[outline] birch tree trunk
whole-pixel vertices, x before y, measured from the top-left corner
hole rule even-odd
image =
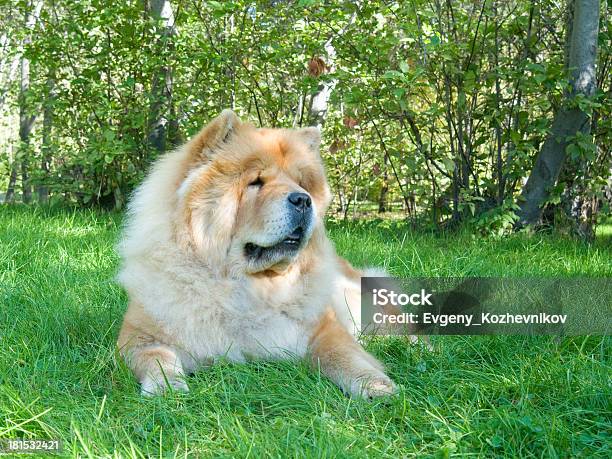
[[[315,94],[312,95],[310,103],[308,119],[308,125],[317,127],[321,130],[324,124],[328,109],[328,105],[332,92],[338,82],[334,77],[320,83]],[[330,37],[327,41],[324,46],[326,57],[325,61],[326,69],[323,73],[331,73],[335,71],[335,66],[336,52],[332,42],[333,37]]]
[[[171,66],[165,61],[155,73],[152,85],[152,92],[149,110],[148,143],[159,153],[165,152],[168,136],[168,131],[170,126],[169,113],[171,113],[173,76]],[[164,54],[163,47],[171,45],[172,38],[176,33],[175,20],[171,4],[169,0],[149,0],[148,10],[151,17],[160,22],[162,26],[162,31],[159,38],[160,51]]]
[[[555,116],[551,131],[538,154],[531,174],[521,194],[518,224],[521,226],[540,223],[543,206],[549,195],[550,190],[556,183],[565,161],[568,139],[580,132],[589,133],[590,124],[586,113],[572,103],[574,98],[580,94],[588,97],[594,94],[596,87],[595,65],[596,61],[599,20],[599,0],[574,0],[574,12],[571,31],[569,37],[569,53],[567,65],[569,73],[571,87],[564,105]]]
[[[310,102],[307,121],[309,126],[316,126],[321,130],[324,124],[328,109],[329,100],[337,82],[337,78],[331,78],[326,81],[321,81],[317,89],[316,93],[312,95]],[[332,73],[335,71],[336,51],[333,45],[334,33],[325,43],[324,47],[326,58],[324,63],[325,67],[322,73]],[[348,22],[335,36],[342,37],[346,31],[355,21],[358,13],[354,12]]]

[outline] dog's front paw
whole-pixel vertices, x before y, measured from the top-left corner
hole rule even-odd
[[[393,395],[397,393],[398,389],[392,380],[384,374],[376,374],[362,377],[355,381],[351,386],[350,392],[352,396],[357,396],[368,399]]]
[[[369,398],[379,397],[392,395],[396,394],[398,390],[397,387],[391,379],[387,377],[382,378],[375,378],[368,381],[363,384],[363,396]]]
[[[148,397],[160,395],[167,391],[170,388],[177,391],[184,392],[189,392],[188,385],[182,377],[163,379],[159,379],[151,377],[146,377],[141,383],[141,395]]]

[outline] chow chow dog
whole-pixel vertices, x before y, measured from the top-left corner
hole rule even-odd
[[[378,360],[364,350],[354,336],[359,328],[360,286],[361,273],[337,255],[325,232],[323,219],[331,196],[320,154],[320,132],[317,128],[289,129],[260,129],[241,121],[233,111],[225,110],[184,146],[158,160],[131,200],[124,234],[118,248],[122,259],[119,281],[128,293],[129,304],[118,339],[119,351],[139,381],[144,395],[158,394],[169,388],[188,390],[184,376],[220,357],[238,362],[259,359],[305,358],[318,370],[335,382],[347,395],[373,397],[393,394],[397,389]]]

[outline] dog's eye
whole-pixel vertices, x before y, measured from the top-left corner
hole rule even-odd
[[[263,186],[264,184],[260,177],[256,177],[258,178],[254,180],[247,185],[250,187],[255,187],[259,188]]]

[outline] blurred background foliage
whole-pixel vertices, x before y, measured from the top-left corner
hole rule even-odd
[[[480,232],[502,234],[515,228],[521,192],[557,114],[568,101],[568,47],[574,3],[548,0],[456,1],[431,0],[347,2],[293,1],[204,1],[0,0],[0,193],[4,200],[122,208],[154,158],[191,136],[226,107],[258,126],[287,127],[319,125],[324,135],[323,151],[334,196],[331,213],[341,218],[372,216],[403,218],[416,225],[444,227],[467,223]],[[580,229],[587,238],[596,224],[609,213],[611,186],[610,125],[610,17],[605,0],[600,7],[595,91],[570,101],[588,116],[588,127],[567,138],[564,166],[543,204],[543,223]]]

